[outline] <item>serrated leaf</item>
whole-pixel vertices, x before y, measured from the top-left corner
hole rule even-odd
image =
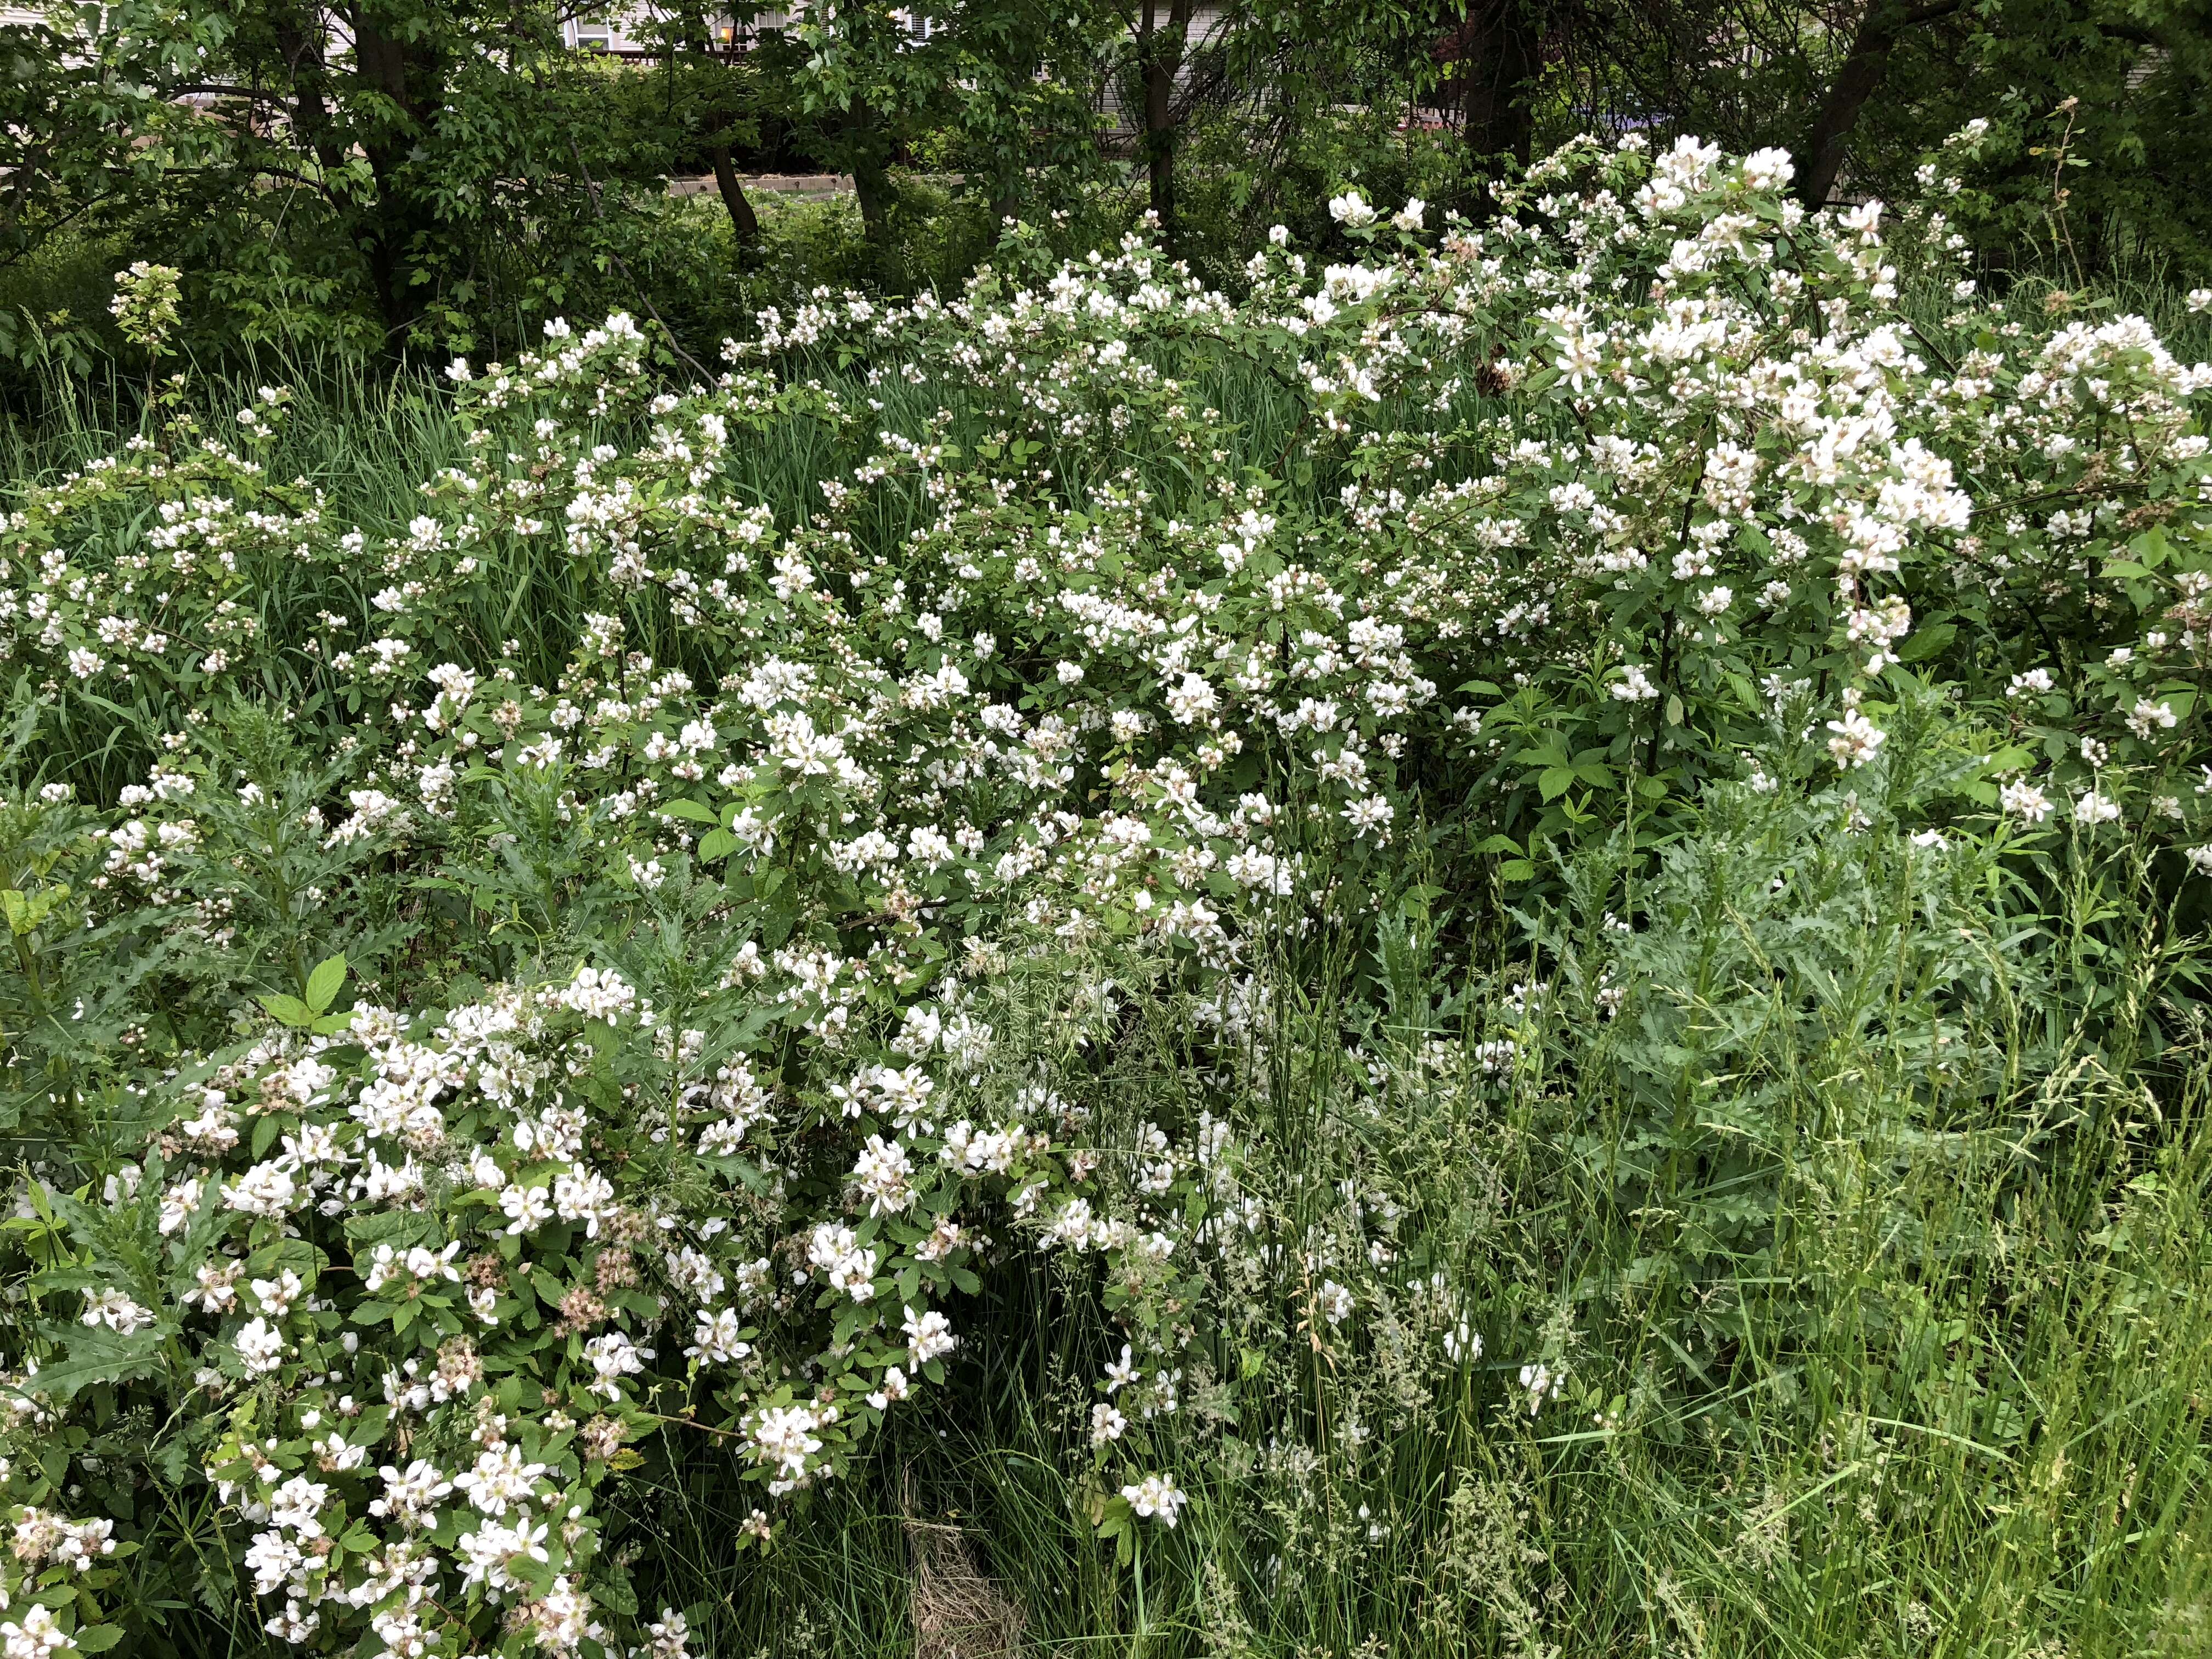
[[[288,1026],[297,1029],[310,1026],[316,1016],[315,1011],[300,999],[283,994],[270,994],[259,996],[260,1005],[273,1017]]]
[[[346,958],[342,952],[324,960],[310,973],[306,988],[305,1003],[316,1016],[327,1012],[343,987],[348,970]]]
[[[34,1379],[35,1389],[59,1403],[70,1398],[81,1389],[98,1384],[125,1382],[148,1374],[155,1367],[165,1334],[158,1327],[124,1336],[97,1328],[72,1338],[66,1356],[42,1364]]]

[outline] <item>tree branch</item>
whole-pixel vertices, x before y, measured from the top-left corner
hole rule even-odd
[[[1800,179],[1798,196],[1810,208],[1824,206],[1833,190],[1847,153],[1849,140],[1861,111],[1881,85],[1892,50],[1903,35],[1960,10],[1962,0],[1937,0],[1910,9],[1878,0],[1867,14],[1814,122],[1804,151],[1805,169]]]

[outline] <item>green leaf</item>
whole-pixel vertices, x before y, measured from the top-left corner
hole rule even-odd
[[[165,1333],[155,1328],[122,1336],[103,1330],[89,1330],[71,1339],[66,1357],[43,1364],[35,1376],[35,1389],[60,1404],[82,1389],[96,1384],[124,1382],[149,1374],[157,1364]]]
[[[284,1024],[296,1029],[309,1026],[317,1016],[307,1003],[287,994],[263,994],[258,1000],[262,1006],[272,1016]]]
[[[2154,568],[2171,556],[2173,550],[2163,527],[2154,525],[2130,539],[2127,546],[2145,568]],[[2117,562],[2108,562],[2106,568],[2109,574],[2122,574],[2117,568]],[[2124,574],[2143,574],[2142,569],[2130,569]]]
[[[739,846],[737,837],[728,830],[716,828],[700,838],[695,855],[700,863],[711,863],[726,858]]]
[[[1901,661],[1917,661],[1939,653],[1950,644],[1957,632],[1955,625],[1948,623],[1940,623],[1915,630],[1905,641],[1897,653]]]
[[[635,1592],[623,1576],[617,1575],[594,1581],[591,1588],[593,1599],[599,1604],[621,1615],[632,1616],[637,1613],[639,1604]]]
[[[719,817],[712,809],[690,798],[678,797],[669,801],[661,810],[672,817],[712,826],[719,824]]]
[[[316,1016],[327,1012],[343,985],[348,970],[346,959],[342,951],[319,963],[310,975],[307,982],[305,1002]]]
[[[90,1654],[110,1650],[122,1641],[124,1632],[119,1626],[110,1624],[81,1626],[74,1634],[74,1645],[76,1652]]]
[[[1107,1499],[1098,1511],[1097,1531],[1101,1538],[1115,1538],[1126,1533],[1133,1524],[1134,1517],[1132,1507],[1126,1498],[1116,1495]]]

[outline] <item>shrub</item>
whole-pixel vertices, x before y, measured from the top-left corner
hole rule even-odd
[[[465,459],[423,480],[405,525],[355,526],[313,479],[277,471],[291,396],[261,389],[220,438],[179,410],[100,463],[27,489],[6,523],[8,650],[23,673],[6,817],[12,1104],[26,1152],[8,1478],[19,1522],[6,1593],[88,1651],[157,1620],[159,1595],[112,1565],[188,1493],[214,1606],[234,1560],[274,1636],[418,1652],[682,1644],[603,1549],[603,1499],[649,1436],[699,1437],[759,1488],[736,1544],[768,1539],[790,1499],[848,1474],[882,1421],[949,1377],[981,1273],[1048,1263],[1107,1311],[1116,1344],[1086,1389],[1085,1517],[1127,1555],[1176,1528],[1189,1496],[1171,1454],[1297,1354],[1319,1370],[1392,1354],[1407,1422],[1446,1384],[1534,1415],[1562,1398],[1615,1422],[1562,1323],[1477,1269],[1503,1179],[1477,1159],[1435,1191],[1311,1189],[1312,1170],[1368,1166],[1359,1122],[1407,1097],[1435,1150],[1498,1121],[1608,1148],[1601,1214],[1668,1212],[1611,1297],[1674,1297],[1653,1331],[1687,1354],[1747,1341],[1753,1311],[1714,1292],[1748,1265],[1794,1342],[1815,1328],[1781,1196],[1805,1175],[1798,1074],[1839,1030],[1925,1062],[1823,1133],[1911,1138],[2009,1108],[2020,1074],[2063,1054],[1953,1027],[1959,1008],[2021,991],[1999,963],[2003,921],[2091,890],[2123,854],[2179,909],[2203,904],[2198,689],[2207,648],[2206,445],[2191,407],[2212,371],[2176,363],[2143,323],[2021,317],[1957,291],[1940,321],[1899,298],[1909,279],[1948,284],[1940,218],[1885,242],[1879,205],[1809,217],[1782,197],[1788,158],[1627,143],[1563,150],[1483,229],[1340,197],[1332,211],[1367,257],[1316,272],[1279,238],[1232,303],[1136,240],[1056,269],[1018,234],[953,302],[819,299],[763,316],[714,385],[659,386],[628,317],[452,378]],[[1497,927],[1503,894],[1532,908],[1517,975],[1453,959],[1452,927]],[[2098,1007],[2069,978],[2111,934],[2092,906],[2069,947],[2035,946],[2055,1006]],[[1176,1020],[1171,1065],[1133,1097],[1114,1070],[1148,1008]],[[1532,1619],[1523,1591],[1494,1581],[1492,1614]],[[1510,1498],[1467,1489],[1461,1530]]]

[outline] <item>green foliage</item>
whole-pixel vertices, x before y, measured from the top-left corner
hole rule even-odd
[[[1170,1653],[2070,1652],[2189,1652],[2207,1578],[2204,885],[2208,370],[2092,300],[1961,295],[1934,214],[1806,213],[1780,157],[1628,143],[1561,152],[1482,228],[1336,191],[1320,257],[1270,243],[1215,292],[1142,241],[1058,265],[1038,234],[1006,237],[957,298],[802,295],[708,376],[624,313],[447,379],[284,387],[158,380],[143,430],[52,434],[0,530],[12,713],[0,798],[9,1278],[0,1413],[11,1640],[140,1651],[883,1652],[1025,1614],[1036,1640]]]

